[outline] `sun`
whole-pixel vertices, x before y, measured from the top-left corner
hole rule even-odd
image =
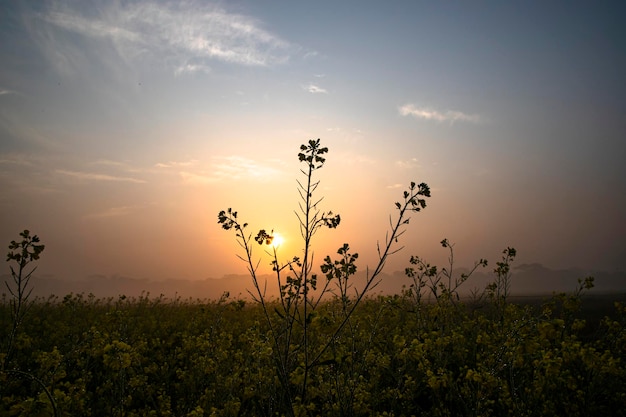
[[[273,232],[273,236],[272,245],[274,248],[277,248],[282,245],[285,241],[284,237],[279,233],[277,232]]]

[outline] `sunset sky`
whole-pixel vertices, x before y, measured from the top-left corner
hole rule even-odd
[[[626,270],[626,2],[595,2],[251,1],[5,1],[0,4],[0,241],[5,246],[28,228],[46,245],[37,273],[58,278],[82,279],[95,275],[156,279],[202,279],[246,272],[234,234],[219,229],[217,212],[232,206],[255,234],[260,228],[280,230],[286,240],[279,250],[285,259],[301,254],[295,210],[298,204],[297,179],[303,179],[297,157],[299,145],[317,137],[330,149],[325,167],[319,171],[321,208],[342,214],[339,229],[319,231],[315,264],[346,242],[359,254],[359,269],[375,266],[376,240],[383,242],[395,204],[410,181],[429,183],[433,193],[424,212],[414,215],[400,243],[406,247],[388,263],[388,271],[403,270],[412,254],[441,264],[447,255],[438,242],[447,237],[454,244],[459,266],[487,257],[493,265],[507,245],[518,249],[517,263],[540,263],[551,268]]]

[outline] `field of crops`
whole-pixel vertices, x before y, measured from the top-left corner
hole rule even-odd
[[[224,297],[220,301],[167,300],[146,296],[138,298],[99,299],[81,294],[33,302],[20,328],[10,359],[3,348],[11,326],[10,304],[5,296],[0,307],[0,338],[3,342],[0,379],[0,414],[15,416],[165,416],[308,415],[353,416],[358,415],[495,416],[593,416],[626,415],[626,328],[626,313],[623,304],[609,302],[610,297],[595,298],[588,309],[581,294],[557,295],[544,301],[497,303],[487,300],[462,303],[446,298],[417,304],[405,295],[365,299],[340,333],[332,336],[328,330],[344,317],[345,304],[336,299],[319,306],[309,321],[308,349],[330,342],[329,347],[309,371],[305,400],[299,391],[302,378],[305,347],[290,346],[291,389],[286,389],[280,380],[274,346],[260,305]],[[279,320],[279,303],[266,305],[273,319]]]

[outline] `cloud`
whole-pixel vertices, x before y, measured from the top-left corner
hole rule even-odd
[[[303,59],[305,59],[305,60],[310,58],[314,58],[319,56],[319,53],[316,51],[309,51],[304,54]]]
[[[179,174],[184,183],[192,185],[216,183],[225,181],[240,180],[251,180],[263,182],[273,181],[285,177],[285,173],[281,169],[283,162],[270,160],[263,163],[247,158],[239,156],[229,156],[227,157],[215,157],[212,162],[208,170],[200,170],[196,171],[186,170],[181,170]]]
[[[50,8],[40,16],[53,27],[97,41],[105,41],[113,46],[121,58],[128,63],[157,61],[171,69],[175,75],[210,71],[209,61],[218,61],[248,66],[268,66],[286,62],[294,46],[263,28],[261,23],[252,17],[228,12],[217,7],[198,2],[171,3],[159,3],[147,1],[132,2],[112,2],[102,3],[103,7],[85,14],[83,3],[57,2],[51,3]],[[56,47],[55,54],[70,53]],[[57,37],[46,35],[44,39],[49,42]],[[69,41],[68,37],[57,38]]]
[[[448,122],[453,123],[457,121],[475,123],[481,123],[482,119],[479,115],[467,114],[462,112],[449,110],[442,112],[423,107],[419,108],[414,105],[409,103],[398,108],[399,113],[403,116],[412,116],[419,119],[432,120],[439,122]]]
[[[0,87],[0,96],[5,95],[18,95],[21,94],[17,92],[12,90],[6,89]]]
[[[214,183],[219,181],[219,179],[211,175],[199,173],[195,173],[187,171],[180,171],[179,174],[183,182],[184,183],[190,185],[198,185]]]
[[[4,142],[8,144],[17,143],[21,143],[31,148],[41,148],[47,151],[57,150],[61,147],[59,141],[55,138],[49,135],[49,133],[40,131],[38,127],[31,125],[23,120],[22,114],[5,112],[0,108],[0,136]]]
[[[126,161],[122,162],[123,161],[117,161],[105,159],[100,159],[89,163],[89,165],[94,165],[108,167],[108,168],[129,173],[137,173],[146,172],[145,168],[136,167],[138,166],[133,166],[130,162]]]
[[[311,93],[316,94],[322,93],[323,94],[327,94],[328,92],[327,90],[313,84],[309,84],[305,86],[302,88]]]
[[[44,156],[27,153],[12,153],[0,153],[0,187],[4,192],[5,187],[9,196],[8,188],[10,188],[21,193],[24,192],[31,192],[32,190],[43,191],[54,191],[50,186],[49,166],[51,162],[55,160],[54,156],[48,155]]]
[[[63,170],[58,169],[53,172],[63,175],[75,178],[82,180],[91,181],[108,181],[121,182],[142,183],[146,183],[145,180],[129,177],[124,177],[104,174],[77,171]]]
[[[221,158],[214,165],[214,172],[221,176],[227,176],[236,179],[245,178],[254,178],[264,180],[274,177],[280,177],[283,173],[281,169],[277,168],[277,165],[282,165],[282,163],[278,161],[269,161],[265,164],[244,157],[234,156]]]
[[[119,161],[110,160],[106,159],[98,159],[98,160],[91,162],[91,164],[118,167],[124,167],[128,166],[124,163]]]
[[[419,167],[419,164],[417,158],[410,158],[412,159],[396,161],[396,166],[397,166],[401,169],[411,169],[415,167]]]
[[[191,64],[187,63],[176,68],[174,72],[175,76],[181,76],[179,75],[198,73],[211,73],[211,68],[205,65],[197,64]]]
[[[155,167],[160,168],[171,168],[184,167],[188,167],[196,165],[198,161],[196,160],[190,160],[188,161],[180,161],[182,162],[175,161],[171,161],[163,163],[157,163],[156,162]]]
[[[26,156],[17,154],[5,154],[0,156],[0,165],[11,165],[16,166],[14,165],[25,166],[33,166],[33,164]]]

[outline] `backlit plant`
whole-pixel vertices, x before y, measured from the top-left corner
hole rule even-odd
[[[350,254],[348,243],[337,250],[342,259],[333,262],[329,256],[319,268],[326,278],[318,292],[318,274],[313,271],[312,240],[321,227],[334,229],[340,225],[341,215],[322,211],[318,207],[322,199],[316,193],[320,181],[314,179],[314,173],[323,167],[328,148],[321,146],[319,138],[300,146],[298,158],[306,167],[301,170],[305,180],[297,182],[300,199],[299,208],[296,213],[303,241],[302,258],[296,256],[286,263],[279,261],[276,247],[272,247],[271,264],[276,275],[280,299],[278,306],[270,310],[264,287],[257,276],[258,261],[254,262],[251,242],[252,234],[247,231],[248,224],[238,221],[238,212],[229,208],[218,213],[218,223],[226,230],[235,230],[238,243],[244,250],[245,254],[238,257],[246,262],[255,290],[252,296],[262,307],[272,343],[278,376],[285,394],[285,411],[290,415],[299,414],[297,410],[306,408],[309,386],[316,368],[323,362],[328,363],[327,353],[341,334],[357,307],[376,282],[389,256],[399,250],[393,246],[405,231],[403,227],[409,223],[409,213],[422,211],[426,206],[426,198],[431,196],[428,184],[411,182],[408,190],[403,193],[404,201],[394,203],[398,213],[396,221],[390,223],[390,230],[383,245],[378,245],[378,263],[372,271],[368,271],[364,287],[356,292],[353,301],[349,300],[347,293],[349,276],[355,275],[357,254]],[[316,310],[323,297],[330,292],[332,281],[336,284],[343,307],[343,317],[321,338],[316,334],[314,343],[310,325],[316,316]],[[253,239],[260,245],[271,246],[273,235],[262,228]]]

